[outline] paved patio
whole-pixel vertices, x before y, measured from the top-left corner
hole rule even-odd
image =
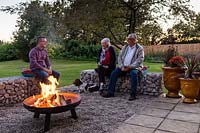
[[[165,98],[164,96],[160,96],[160,97],[153,99],[153,100],[145,109],[140,112],[135,114],[125,121],[121,123],[121,126],[120,126],[111,133],[200,133],[200,103],[194,104],[186,104],[182,103],[182,99],[177,99]]]
[[[103,98],[97,93],[81,93],[82,99],[82,103],[77,108],[77,113],[80,119],[74,120],[70,118],[70,113],[66,112],[58,114],[53,115],[51,119],[51,128],[50,132],[55,133],[67,132],[74,133],[200,133],[200,102],[196,104],[186,104],[182,103],[182,99],[176,99],[166,98],[162,95],[158,97],[142,95],[138,96],[139,99],[135,101],[127,101],[129,94],[127,93],[117,93],[116,97],[107,99]],[[22,104],[15,104],[17,105],[6,107],[0,107],[0,133],[27,132],[43,132],[44,116],[39,119],[33,119],[33,113],[28,111],[23,108]],[[63,88],[62,92],[63,91],[70,91],[69,88]]]

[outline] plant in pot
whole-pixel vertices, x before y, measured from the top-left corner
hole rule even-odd
[[[195,103],[197,102],[196,98],[198,97],[199,91],[200,87],[199,89],[200,84],[199,80],[196,78],[194,74],[193,74],[198,67],[199,67],[200,63],[199,57],[198,59],[197,56],[192,55],[188,55],[185,60],[186,71],[185,72],[185,76],[184,78],[180,78],[181,90],[182,93],[184,97],[183,102],[186,103]]]
[[[180,98],[181,96],[179,95],[180,87],[180,82],[179,78],[183,76],[185,72],[184,65],[184,58],[180,56],[176,56],[177,54],[177,49],[175,49],[172,45],[171,48],[170,46],[166,52],[165,52],[163,60],[166,66],[162,67],[163,73],[164,87],[168,90],[168,94],[167,92],[166,97],[175,98]]]
[[[193,74],[195,78],[199,79],[199,81],[200,83],[200,65],[199,65]],[[197,100],[200,100],[200,90],[198,95],[197,98]],[[200,54],[197,54],[197,58],[200,59]],[[199,84],[199,88],[200,89],[200,88],[200,84]]]
[[[200,100],[200,64],[197,69],[196,68],[195,72],[193,72],[194,77],[199,80],[199,93],[196,99],[199,100]]]

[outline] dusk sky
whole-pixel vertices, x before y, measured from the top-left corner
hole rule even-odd
[[[12,15],[2,12],[0,12],[0,40],[9,41],[10,41],[12,37],[12,33],[18,29],[14,26],[16,25],[16,21],[18,17],[16,14]],[[18,4],[18,3],[27,1],[29,0],[0,0],[0,7],[2,6],[13,5]],[[200,12],[200,0],[191,0],[190,4],[192,5],[192,9],[197,12]],[[171,22],[166,23],[162,22],[161,23],[162,27],[164,30],[170,27],[172,27],[173,23]],[[47,0],[50,1],[54,1],[52,0]]]

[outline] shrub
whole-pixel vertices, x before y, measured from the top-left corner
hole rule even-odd
[[[10,44],[4,44],[0,45],[0,61],[5,61],[18,59],[16,47],[14,45]]]
[[[76,40],[69,40],[64,43],[65,51],[63,54],[63,58],[64,57],[72,59],[95,59],[97,57],[98,53],[99,50],[101,46],[99,45],[93,44],[90,42],[83,42]]]
[[[52,58],[62,58],[64,51],[64,47],[62,45],[58,44],[49,44],[48,46],[47,44],[47,49],[49,57]]]

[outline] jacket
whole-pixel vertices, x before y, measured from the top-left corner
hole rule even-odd
[[[109,69],[115,69],[116,65],[116,54],[114,48],[111,46],[109,46],[110,59],[109,66],[108,64]],[[102,50],[102,47],[99,51],[97,59],[97,63],[101,62],[100,61],[100,58]]]
[[[131,69],[135,69],[140,67],[141,66],[143,61],[144,61],[144,50],[142,46],[140,44],[136,43],[135,46],[136,44],[136,50],[132,58],[131,63]],[[124,62],[128,48],[128,44],[124,46],[123,47],[120,52],[118,58],[118,67],[120,68],[124,67]]]

